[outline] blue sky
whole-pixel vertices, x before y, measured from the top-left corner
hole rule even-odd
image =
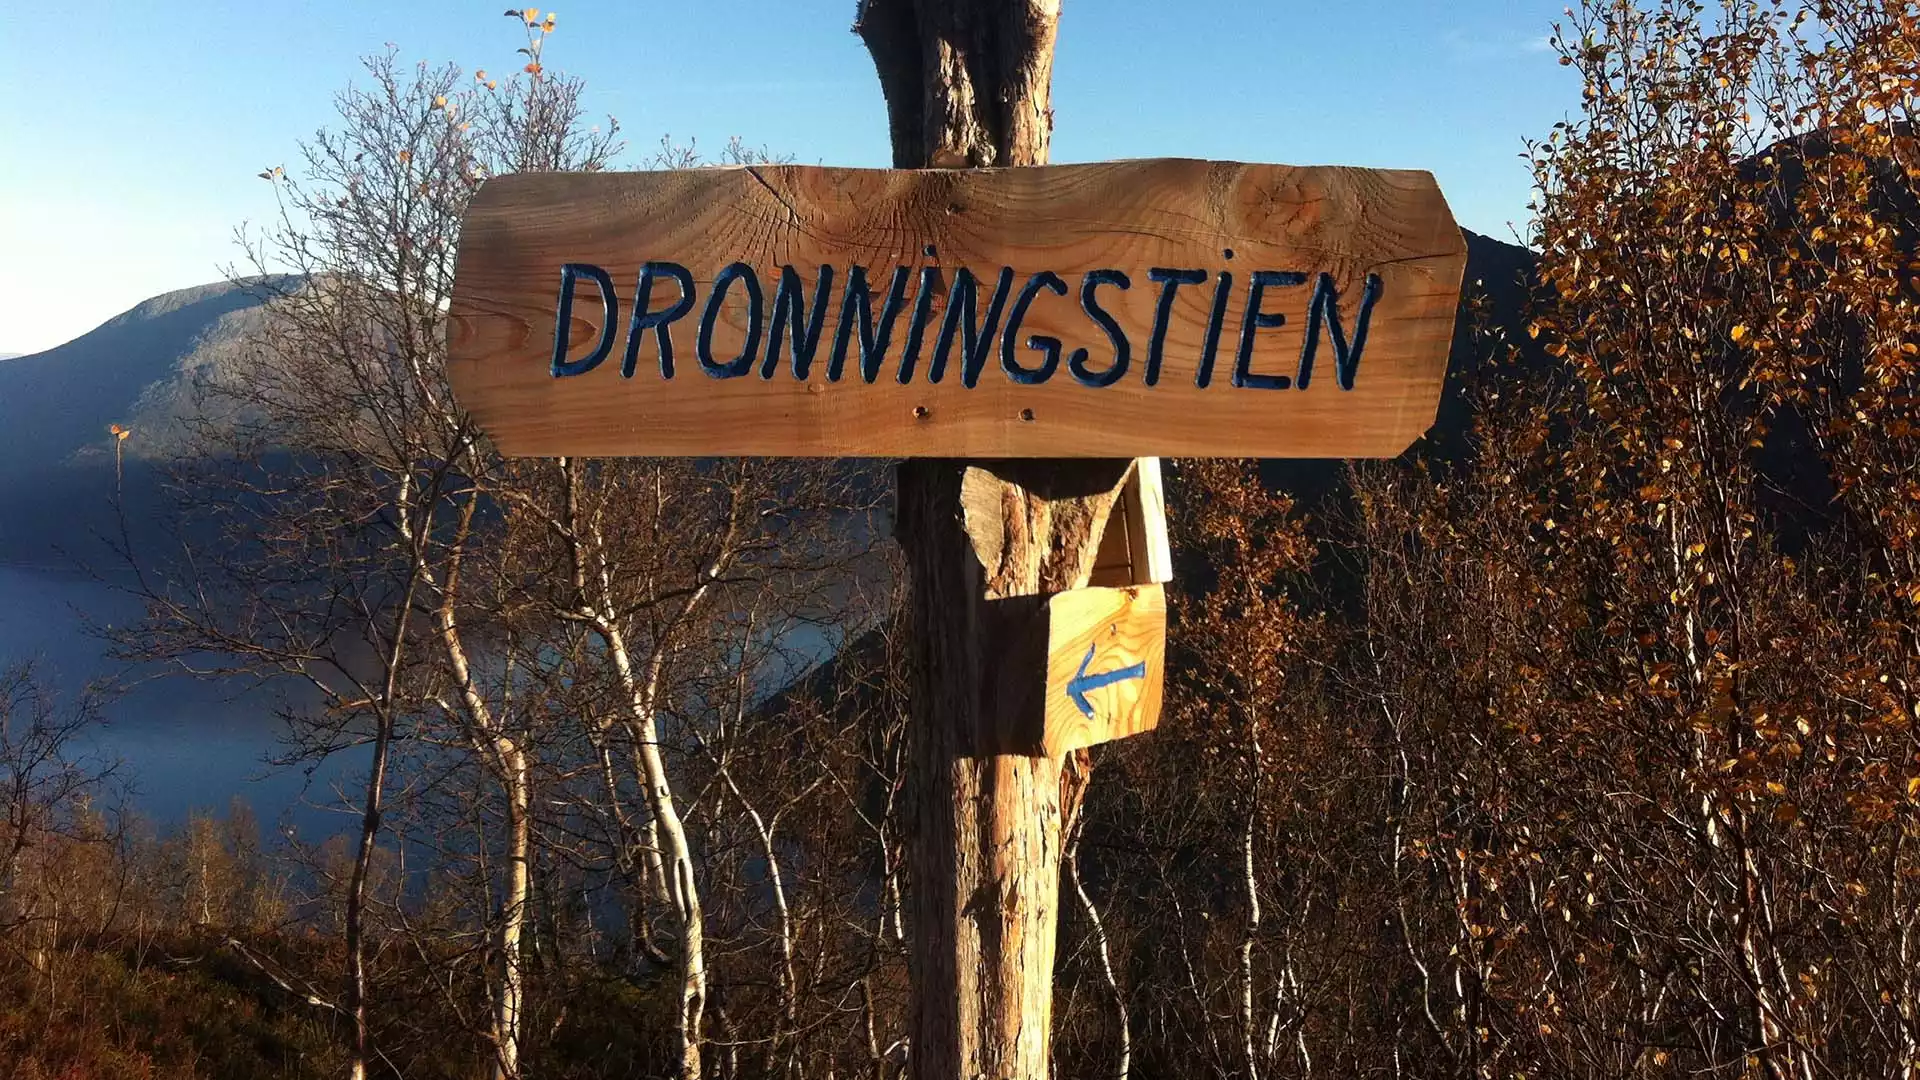
[[[358,74],[357,58],[393,44],[404,58],[510,71],[523,38],[500,0],[388,3],[249,0],[182,4],[122,0],[8,7],[0,21],[12,52],[0,76],[0,353],[51,348],[155,293],[216,280],[236,256],[234,228],[272,209],[262,167],[296,162],[298,141],[330,122],[332,94]],[[1506,238],[1526,219],[1530,185],[1521,145],[1578,107],[1578,85],[1543,44],[1565,0],[1065,0],[1055,75],[1056,162],[1167,156],[1431,169],[1464,226]],[[619,118],[636,161],[665,133],[716,150],[732,135],[806,163],[883,167],[888,161],[884,108],[868,56],[850,29],[854,0],[566,0],[546,62],[585,78],[593,111]]]

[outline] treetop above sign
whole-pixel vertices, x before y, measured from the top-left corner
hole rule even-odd
[[[451,377],[460,400],[504,452],[513,455],[764,455],[1013,457],[1254,456],[1393,456],[1426,431],[1437,409],[1467,250],[1432,176],[1418,172],[1151,160],[999,170],[926,171],[770,166],[627,174],[522,174],[490,180],[475,197],[464,225],[449,330]]]

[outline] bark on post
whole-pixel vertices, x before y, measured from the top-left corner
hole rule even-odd
[[[912,1074],[922,1080],[1044,1080],[1049,1071],[1052,980],[1064,825],[1074,814],[1086,770],[1063,770],[1062,758],[1001,753],[982,733],[996,730],[995,718],[980,714],[992,624],[1027,599],[1086,585],[1105,523],[1126,477],[1129,461],[1035,461],[1000,463],[915,460],[899,468],[897,528],[912,578],[913,689],[910,862],[912,881]],[[1051,132],[1050,82],[1059,0],[864,0],[856,26],[874,59],[886,99],[896,168],[1026,167],[1047,163]]]

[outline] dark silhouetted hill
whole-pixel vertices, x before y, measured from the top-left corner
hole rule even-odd
[[[1476,294],[1483,298],[1486,317],[1510,339],[1532,346],[1524,332],[1526,303],[1534,282],[1535,254],[1525,248],[1462,229],[1468,244],[1468,261],[1464,277],[1462,305],[1457,318],[1444,389],[1435,424],[1413,450],[1455,460],[1466,454],[1467,436],[1473,419],[1465,390],[1483,359],[1475,346],[1468,308],[1469,299]],[[1310,511],[1322,508],[1323,501],[1344,489],[1344,462],[1336,459],[1266,459],[1261,462],[1261,475],[1271,487],[1288,492],[1300,506]],[[1550,378],[1546,357],[1535,350],[1529,357],[1530,367],[1539,369],[1542,378]]]
[[[178,452],[188,442],[182,422],[193,411],[196,380],[238,360],[244,342],[264,320],[262,283],[222,283],[171,292],[149,299],[73,341],[45,351],[0,362],[0,528],[0,562],[49,565],[61,560],[56,547],[67,548],[112,523],[111,504],[115,481],[114,444],[108,425],[123,424],[134,432],[121,447],[126,456],[124,485],[135,516],[146,509],[139,494],[158,482],[151,464]]]

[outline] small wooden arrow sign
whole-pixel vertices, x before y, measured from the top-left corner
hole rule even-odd
[[[1166,624],[1165,596],[1160,584],[1122,588],[1084,588],[1055,595],[1048,600],[1049,636],[1044,742],[1048,753],[1055,754],[1144,732],[1157,726],[1162,703]]]

